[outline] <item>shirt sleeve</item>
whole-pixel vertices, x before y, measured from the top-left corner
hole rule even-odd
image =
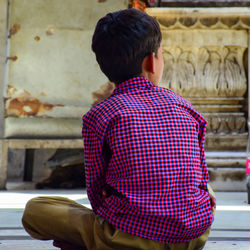
[[[85,169],[85,173],[87,192],[93,211],[96,212],[102,203],[102,189],[105,183],[105,174],[106,166],[102,151],[103,145],[102,141],[96,134],[93,130],[87,127],[83,126],[82,130],[82,134],[84,142],[84,147]]]
[[[200,127],[198,137],[199,141],[200,151],[201,162],[202,176],[203,177],[200,184],[200,188],[201,188],[207,191],[207,185],[209,181],[209,177],[207,167],[205,156],[204,148],[205,138],[206,122],[205,122],[200,125]]]

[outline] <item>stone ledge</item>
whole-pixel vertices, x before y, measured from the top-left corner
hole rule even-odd
[[[245,170],[246,160],[246,153],[244,152],[234,152],[230,151],[226,152],[220,152],[216,151],[218,152],[207,152],[205,153],[206,157],[206,161],[209,168],[240,168],[244,170]]]
[[[246,191],[246,178],[245,169],[239,168],[208,168],[210,180],[210,183],[214,191]]]
[[[161,26],[162,30],[175,29],[232,29],[250,29],[250,9],[245,7],[237,8],[229,7],[227,8],[170,8],[147,8],[146,12],[157,19]]]
[[[224,149],[222,150],[228,151],[232,150],[239,151],[239,150],[244,151],[246,150],[248,137],[248,133],[243,133],[227,134],[223,133],[217,134],[208,133],[206,136],[205,145],[205,149],[210,151],[219,150]]]

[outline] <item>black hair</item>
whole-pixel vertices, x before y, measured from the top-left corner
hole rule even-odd
[[[142,62],[145,57],[153,52],[157,54],[158,49],[161,43],[162,37],[159,25],[155,19],[145,13],[135,9],[127,9],[108,14],[99,20],[96,26],[92,41],[92,49],[96,55],[96,59],[103,73],[107,76],[110,81],[115,83],[116,85],[135,76],[139,76],[142,72]]]

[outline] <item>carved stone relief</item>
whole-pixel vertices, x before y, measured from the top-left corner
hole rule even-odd
[[[162,83],[164,87],[170,88],[186,97],[207,96],[205,97],[220,96],[232,96],[239,97],[243,96],[247,88],[247,82],[243,64],[243,53],[246,48],[236,47],[228,47],[230,46],[222,48],[218,47],[217,48],[213,47],[193,48],[182,48],[178,47],[174,48],[168,47],[164,47],[164,53],[165,65],[163,79]],[[200,91],[196,91],[198,87]]]
[[[173,90],[186,97],[242,97],[246,91],[247,87],[247,81],[243,61],[243,56],[246,49],[248,40],[246,31],[226,30],[192,30],[187,31],[179,30],[163,30],[163,50],[165,65],[162,85]]]
[[[246,120],[242,113],[237,116],[225,114],[224,116],[221,114],[217,114],[217,116],[215,115],[207,115],[206,117],[207,123],[208,121],[207,128],[207,132],[218,133],[227,133],[225,134],[233,133],[231,134],[243,133],[245,132],[246,124]]]
[[[247,89],[247,79],[243,62],[243,57],[247,47],[247,34],[245,31],[225,30],[209,30],[205,31],[189,29],[189,31],[177,30],[163,30],[163,53],[165,65],[161,86],[171,89],[182,96],[190,100],[194,107],[202,113],[208,121],[207,130],[207,134],[220,135],[242,135],[245,139],[246,127],[246,117],[243,111],[243,107],[242,103]]]

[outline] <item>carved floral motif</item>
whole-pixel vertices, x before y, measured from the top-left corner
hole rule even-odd
[[[239,97],[243,96],[247,88],[247,82],[243,64],[243,54],[246,48],[229,46],[224,48],[216,47],[186,48],[184,47],[164,47],[164,58],[165,62],[164,73],[162,82],[162,86],[169,88],[185,97],[195,97],[199,96],[211,97],[216,96]]]

